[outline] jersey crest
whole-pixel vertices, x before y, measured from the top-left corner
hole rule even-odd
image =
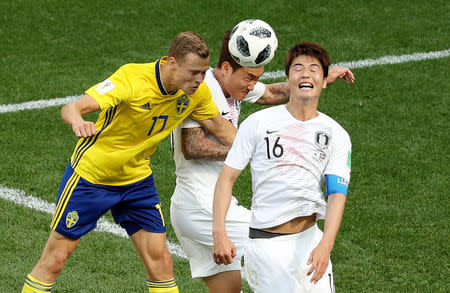
[[[73,212],[68,213],[66,217],[66,224],[67,228],[70,228],[74,226],[77,222],[79,218],[78,213],[75,211],[71,211]]]
[[[180,115],[186,110],[190,102],[190,101],[189,97],[185,94],[181,96],[177,99],[176,108],[177,114]]]
[[[316,145],[321,149],[325,149],[329,147],[328,146],[330,142],[330,138],[325,132],[321,131],[317,132],[316,131],[315,141]]]

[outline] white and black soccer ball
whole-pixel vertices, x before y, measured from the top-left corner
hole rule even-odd
[[[228,47],[230,53],[234,60],[242,66],[247,67],[259,67],[265,65],[270,62],[273,58],[278,45],[278,41],[274,31],[270,25],[263,21],[258,19],[250,19],[239,22],[231,32]]]

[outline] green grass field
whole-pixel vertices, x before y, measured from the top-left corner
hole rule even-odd
[[[449,50],[450,46],[450,2],[446,1],[296,1],[216,1],[39,1],[4,1],[0,3],[0,105],[79,95],[87,88],[104,79],[124,63],[152,61],[166,54],[171,40],[178,32],[192,30],[202,35],[210,46],[213,66],[217,60],[223,32],[243,19],[260,18],[271,24],[278,36],[279,46],[275,59],[266,67],[266,71],[282,70],[285,55],[290,47],[301,40],[316,41],[329,50],[332,63],[422,52]],[[332,256],[337,292],[449,292],[449,266],[450,236],[448,225],[450,201],[445,197],[449,187],[449,112],[450,92],[449,77],[450,57],[386,65],[355,68],[356,84],[348,85],[341,81],[330,86],[322,95],[319,110],[336,119],[351,135],[353,146],[352,176],[344,219]],[[76,137],[60,118],[60,106],[0,114],[0,187],[13,188],[51,203],[55,201],[60,179],[75,145]],[[55,285],[54,292],[146,292],[146,274],[139,257],[129,239],[104,232],[92,232],[83,238]],[[0,196],[0,292],[20,292],[25,278],[38,259],[49,233],[50,214],[34,210],[4,199]],[[170,198],[175,184],[174,167],[168,139],[162,142],[152,160],[156,183],[162,200],[165,217],[169,219]],[[174,257],[175,273],[181,292],[208,292],[202,282],[191,280],[187,259]],[[250,176],[247,169],[236,184],[235,195],[248,208],[251,201]],[[243,118],[260,107],[251,105],[243,105]],[[169,224],[168,238],[172,242],[178,242]],[[245,284],[243,292],[250,292]]]

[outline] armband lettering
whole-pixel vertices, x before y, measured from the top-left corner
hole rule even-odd
[[[327,197],[331,194],[338,193],[342,193],[345,195],[347,195],[348,186],[349,182],[345,179],[339,176],[335,175],[328,175],[328,173],[325,177],[326,189],[326,193]]]

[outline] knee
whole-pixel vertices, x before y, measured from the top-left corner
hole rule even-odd
[[[60,251],[55,251],[51,253],[46,255],[43,255],[40,260],[41,266],[44,267],[47,272],[51,274],[59,274],[62,270],[64,267],[65,263],[70,255],[71,254],[66,252]]]
[[[170,254],[167,248],[165,246],[164,248],[156,249],[153,250],[149,252],[149,256],[152,263],[158,263],[160,267],[162,265],[165,266],[172,266],[172,259]]]
[[[164,275],[173,275],[173,262],[170,254],[168,250],[160,249],[162,250],[153,251],[149,254],[149,258],[145,262],[148,269],[149,274],[154,277],[158,277]]]

